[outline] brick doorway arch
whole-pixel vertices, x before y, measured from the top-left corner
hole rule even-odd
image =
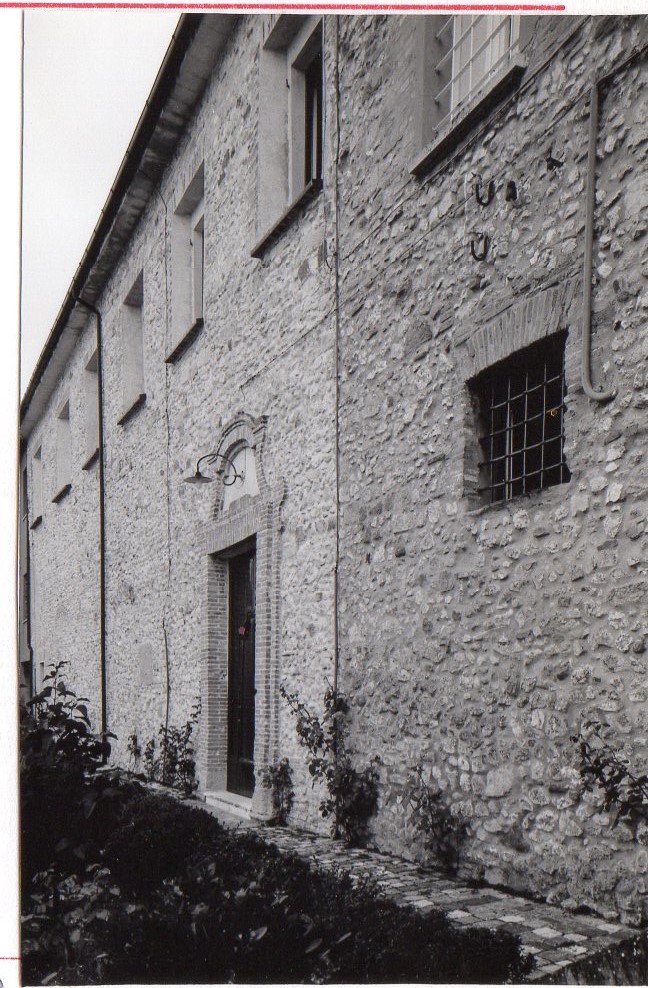
[[[221,486],[212,519],[205,526],[201,536],[205,609],[201,671],[201,687],[203,722],[199,767],[202,786],[209,799],[226,803],[233,800],[247,814],[264,819],[270,814],[269,793],[253,781],[262,770],[276,760],[278,747],[279,669],[279,617],[280,513],[284,495],[283,481],[271,488],[266,479],[263,467],[263,450],[267,419],[240,415],[222,431],[216,450],[226,456],[245,448],[248,459],[254,457],[255,493],[234,497]],[[231,715],[227,707],[230,699],[231,628],[230,585],[235,561],[253,546],[255,551],[254,722],[252,796],[236,796],[231,769],[228,777],[228,747],[231,755]]]

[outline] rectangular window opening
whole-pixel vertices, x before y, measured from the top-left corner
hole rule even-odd
[[[304,150],[305,168],[304,185],[322,178],[322,115],[323,93],[323,67],[322,52],[321,47],[304,72],[305,82],[305,146]]]
[[[281,14],[273,19],[260,50],[259,67],[259,98],[262,111],[259,116],[257,230],[262,237],[252,250],[252,256],[260,256],[260,251],[288,227],[304,205],[317,195],[322,186],[324,142],[324,69],[322,16]]]
[[[473,127],[483,122],[494,107],[517,87],[524,73],[526,63],[523,53],[529,49],[537,18],[497,14],[458,14],[449,16],[425,15],[417,19],[416,41],[419,94],[416,113],[413,118],[421,151],[411,168],[412,174],[422,174],[452,151]]]
[[[192,274],[193,296],[193,315],[195,320],[203,317],[204,287],[204,216],[200,215],[193,228],[191,245],[192,249]]]
[[[204,166],[202,163],[179,201],[173,214],[171,230],[171,260],[172,268],[171,291],[171,338],[167,347],[167,360],[174,360],[201,328],[204,315],[204,272],[205,250],[204,203]]]
[[[43,489],[42,466],[42,448],[40,445],[33,455],[31,466],[31,526],[41,519],[43,508]]]
[[[71,484],[72,455],[71,442],[70,405],[69,398],[61,408],[58,414],[56,424],[56,436],[57,440],[56,453],[56,491],[53,501],[58,502],[69,491]]]
[[[470,385],[477,402],[481,431],[479,441],[482,455],[479,463],[480,491],[491,502],[504,501],[551,486],[568,482],[571,476],[564,454],[564,415],[566,390],[564,364],[565,334],[560,334],[529,346],[479,375]]]
[[[452,46],[437,66],[437,72],[444,62],[450,61],[452,66],[450,79],[436,97],[442,100],[446,87],[450,94],[450,116],[452,120],[478,98],[494,76],[505,67],[518,43],[518,18],[513,16],[491,15],[457,15],[452,18],[453,22]]]
[[[119,422],[123,424],[124,418],[145,400],[143,341],[143,273],[140,272],[124,301],[122,309],[122,415]]]
[[[98,357],[96,349],[86,365],[84,376],[85,394],[85,467],[94,459],[99,448],[98,386]]]

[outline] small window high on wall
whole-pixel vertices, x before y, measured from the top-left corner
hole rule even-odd
[[[281,14],[272,16],[267,24],[259,62],[259,94],[260,108],[258,150],[258,233],[268,235],[278,224],[284,225],[299,203],[320,188],[323,171],[324,91],[323,29],[321,17]]]
[[[204,314],[204,275],[205,271],[204,216],[204,166],[201,165],[180,199],[173,214],[171,236],[171,337],[167,347],[167,361],[175,361],[202,325]]]
[[[143,274],[140,272],[124,301],[122,309],[122,414],[118,424],[124,424],[134,411],[142,405],[145,399],[143,341],[143,307],[144,297]]]
[[[322,123],[323,101],[323,63],[320,37],[314,54],[310,58],[303,72],[304,86],[304,185],[322,178]]]
[[[31,464],[30,515],[30,524],[32,528],[41,521],[43,510],[43,481],[42,458],[42,448],[40,445],[33,454]]]
[[[71,439],[70,404],[68,399],[62,406],[57,417],[56,426],[56,437],[57,441],[56,452],[56,490],[53,501],[58,502],[67,494],[71,487]]]
[[[524,52],[532,39],[536,18],[497,14],[462,14],[458,15],[425,15],[416,19],[417,73],[417,88],[414,94],[414,114],[421,150],[411,169],[414,174],[421,174],[453,149],[473,127],[483,122],[491,110],[520,83],[526,64]]]
[[[98,387],[98,363],[97,352],[95,351],[86,365],[84,373],[84,390],[85,440],[85,456],[83,468],[88,469],[96,459],[99,447]]]
[[[437,73],[442,74],[444,64],[449,66],[450,76],[445,86],[437,93],[437,98],[442,105],[447,102],[451,120],[464,110],[486,90],[490,82],[509,60],[512,51],[516,48],[518,39],[519,17],[498,15],[469,15],[452,16],[443,31],[451,42],[437,66]]]

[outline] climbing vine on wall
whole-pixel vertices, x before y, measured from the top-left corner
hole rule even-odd
[[[409,820],[413,827],[422,837],[424,847],[441,865],[453,874],[458,870],[461,849],[468,835],[469,829],[468,821],[459,813],[453,811],[440,788],[426,780],[422,765],[417,765],[413,768],[405,793],[405,799],[410,811]]]
[[[294,793],[292,771],[288,758],[284,758],[275,764],[271,765],[261,773],[261,783],[264,789],[270,790],[273,809],[273,816],[269,822],[281,826],[286,825],[294,800]]]
[[[201,707],[199,698],[197,698],[187,721],[182,727],[160,725],[157,736],[148,739],[142,752],[136,732],[130,735],[128,744],[129,758],[129,768],[136,768],[142,760],[143,773],[147,781],[155,781],[175,789],[185,795],[189,795],[194,792],[198,785],[196,778],[195,753],[193,745],[193,733],[198,721]]]
[[[631,771],[628,761],[609,742],[605,736],[605,730],[609,725],[589,720],[584,723],[581,731],[571,739],[579,748],[579,770],[584,789],[591,792],[599,791],[601,795],[601,809],[606,812],[617,811],[612,826],[616,827],[620,822],[628,824],[636,840],[638,824],[648,822],[648,773],[636,774]]]
[[[350,708],[345,697],[331,688],[327,689],[324,698],[324,712],[321,718],[308,709],[295,693],[289,693],[282,684],[280,691],[296,718],[296,729],[300,744],[308,751],[307,763],[314,785],[317,780],[325,784],[327,794],[320,802],[319,808],[322,818],[330,820],[332,836],[343,839],[349,846],[365,843],[368,835],[368,822],[376,811],[378,792],[378,758],[374,757],[364,769],[359,770],[353,765],[345,744],[344,729]]]

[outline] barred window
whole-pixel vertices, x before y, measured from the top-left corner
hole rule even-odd
[[[416,139],[422,149],[410,168],[413,174],[420,175],[454,149],[472,128],[485,120],[490,111],[518,85],[523,76],[538,17],[496,14],[459,14],[455,15],[427,15],[416,18],[417,72],[417,110],[413,117]]]
[[[550,486],[568,482],[571,476],[564,454],[564,402],[566,391],[564,366],[565,334],[557,334],[530,346],[493,366],[473,380],[471,389],[477,402],[481,433],[479,441],[482,455],[479,465],[480,491],[491,502],[506,500]]]
[[[513,52],[517,51],[519,46],[519,18],[515,16],[489,15],[455,15],[447,19],[437,36],[446,49],[435,70],[437,75],[444,83],[436,95],[436,102],[445,107],[447,120],[451,122],[484,92],[495,75],[507,67]]]

